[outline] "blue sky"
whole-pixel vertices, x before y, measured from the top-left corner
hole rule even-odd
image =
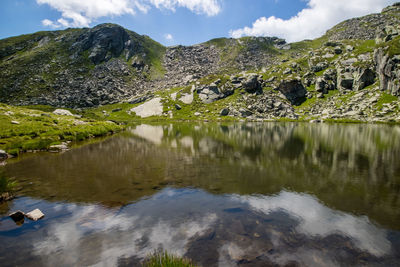
[[[30,33],[43,30],[62,29],[68,27],[91,27],[104,22],[110,22],[119,24],[140,34],[145,34],[165,45],[173,45],[178,44],[189,45],[203,42],[216,37],[239,37],[248,35],[263,36],[277,36],[292,41],[315,38],[321,35],[328,29],[342,20],[375,12],[379,12],[382,8],[397,1],[395,0],[259,0],[2,0],[0,12],[0,38]]]

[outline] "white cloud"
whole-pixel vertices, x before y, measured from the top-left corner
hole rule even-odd
[[[45,26],[54,28],[65,27],[88,27],[96,18],[111,16],[119,16],[127,14],[135,14],[136,10],[145,13],[151,8],[154,7],[160,9],[167,9],[174,12],[178,7],[186,8],[197,14],[204,14],[208,16],[215,16],[221,11],[220,0],[35,0],[40,5],[46,4],[58,11],[61,12],[61,18],[56,21],[52,21],[48,19],[43,20],[42,23]]]
[[[325,31],[342,21],[351,18],[366,15],[371,13],[380,12],[385,7],[399,0],[337,0],[333,1],[319,0],[308,0],[307,8],[302,10],[295,16],[286,20],[272,16],[268,18],[262,17],[256,20],[251,27],[246,27],[239,29],[230,31],[230,35],[235,38],[246,36],[277,36],[285,39],[290,42],[300,41],[306,39],[312,39],[323,35]]]
[[[94,19],[105,16],[117,16],[125,14],[134,14],[134,10],[129,0],[56,0],[35,0],[39,4],[46,4],[50,6],[60,12],[61,12],[62,16],[57,22],[53,22],[53,25],[56,25],[66,27],[88,27],[89,25]]]
[[[44,19],[43,21],[42,19],[42,25],[46,27],[57,28],[58,28],[61,26],[48,19]]]
[[[164,37],[167,41],[172,41],[173,40],[173,36],[172,35],[168,33],[169,34],[165,34]]]
[[[220,2],[219,0],[147,0],[157,8],[163,8],[168,9],[174,11],[176,7],[183,7],[189,9],[189,10],[198,14],[205,14],[208,16],[214,16],[220,13],[221,9]]]

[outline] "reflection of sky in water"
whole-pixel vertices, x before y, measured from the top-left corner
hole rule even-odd
[[[296,229],[298,231],[305,234],[314,236],[318,235],[322,236],[326,236],[333,233],[340,233],[350,237],[360,249],[365,250],[378,257],[390,253],[391,245],[386,236],[386,231],[378,228],[369,221],[367,217],[357,217],[346,213],[333,210],[323,205],[310,195],[293,193],[283,191],[279,195],[270,197],[266,196],[236,197],[233,199],[239,199],[249,205],[256,210],[267,214],[278,210],[282,210],[297,218],[300,222]]]
[[[123,259],[141,259],[156,250],[165,249],[172,253],[183,256],[196,257],[195,250],[200,258],[212,257],[208,253],[214,250],[216,255],[214,262],[221,266],[229,266],[246,257],[254,259],[259,255],[265,255],[272,251],[267,259],[279,264],[284,264],[291,260],[310,266],[322,263],[328,266],[337,264],[336,251],[318,250],[320,240],[332,234],[338,234],[351,241],[351,249],[375,257],[392,256],[391,244],[387,237],[387,231],[374,226],[366,217],[358,217],[328,208],[309,195],[293,193],[284,191],[275,196],[241,196],[235,195],[215,196],[200,190],[168,188],[151,197],[121,208],[110,209],[94,205],[56,204],[43,201],[36,203],[47,215],[36,231],[28,231],[23,227],[30,227],[35,224],[30,222],[19,228],[15,228],[20,238],[14,240],[4,225],[0,225],[0,257],[7,258],[6,251],[18,248],[20,253],[29,254],[39,257],[41,264],[55,266],[61,262],[66,265],[90,265],[113,266]],[[16,200],[14,208],[24,208],[29,198]],[[294,234],[298,237],[289,242],[287,236]],[[296,246],[299,240],[305,243]],[[349,246],[343,244],[343,251]]]

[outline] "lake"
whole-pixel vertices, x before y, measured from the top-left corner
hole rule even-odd
[[[0,205],[0,266],[136,266],[152,252],[165,250],[173,254],[186,257],[203,266],[346,266],[350,265],[377,266],[400,266],[400,126],[359,124],[270,123],[183,123],[155,125],[144,124],[133,126],[124,132],[104,139],[95,139],[61,154],[49,153],[26,154],[2,167],[6,175],[15,179],[21,188],[16,199]],[[22,225],[17,225],[7,215],[17,209],[27,212],[37,208],[46,215],[42,220],[35,222],[26,219]]]

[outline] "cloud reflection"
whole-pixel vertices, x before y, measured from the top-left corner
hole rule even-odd
[[[378,257],[382,256],[391,252],[391,245],[386,236],[386,231],[377,227],[369,221],[368,217],[358,217],[342,212],[331,209],[325,206],[312,196],[308,195],[283,191],[278,196],[253,196],[243,197],[239,196],[235,197],[248,204],[255,210],[268,214],[272,212],[282,210],[299,220],[299,224],[296,230],[307,235],[316,236],[321,236],[325,237],[331,234],[339,233],[351,238],[360,249],[365,250]]]

